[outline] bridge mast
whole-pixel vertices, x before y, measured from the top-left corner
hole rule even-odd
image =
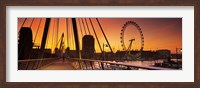
[[[79,46],[78,33],[77,28],[76,19],[74,18],[72,18],[72,22],[74,34],[75,43],[76,47],[76,54],[79,58],[80,54],[79,56],[80,52],[79,54],[80,49]]]
[[[50,23],[51,18],[50,20],[50,18],[46,18],[46,20],[43,34],[41,45],[40,52],[41,52],[39,58],[43,58],[44,51],[45,47],[46,41],[47,36]]]

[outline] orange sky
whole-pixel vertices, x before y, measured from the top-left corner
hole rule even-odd
[[[171,50],[173,54],[174,53],[176,48],[182,48],[182,19],[180,18],[98,18],[105,33],[114,52],[118,50],[122,50],[122,49],[120,41],[120,34],[122,27],[126,21],[134,21],[139,25],[142,30],[144,37],[144,50],[150,50],[167,49]],[[71,22],[71,18],[68,18],[68,31],[70,34],[68,37],[69,39],[67,40],[67,33],[66,18],[59,18],[59,24],[58,22],[58,18],[52,18],[51,21],[46,44],[46,48],[51,48],[53,49],[53,51],[56,46],[56,41],[58,41],[62,34],[64,32],[64,36],[65,48],[70,45],[70,49],[75,49],[75,45],[74,40],[72,26]],[[45,18],[34,18],[28,18],[24,24],[23,26],[26,27],[31,27],[33,34],[33,41],[36,45],[40,45],[44,28]],[[129,44],[129,40],[134,38],[136,40],[133,42],[132,49],[135,50],[139,50],[141,46],[141,43],[139,31],[137,30],[135,26],[131,25],[126,28],[124,36],[125,38],[125,44],[127,48]],[[96,31],[102,47],[104,42],[105,43],[106,43],[105,39],[97,23],[96,19],[92,18],[92,21],[94,25],[94,27]],[[82,45],[82,34],[85,35],[84,27],[81,20],[81,28],[79,22],[80,18],[78,18],[77,20],[76,18],[78,29],[78,30],[80,45]],[[19,18],[18,21],[18,32],[20,29],[24,21],[24,18]],[[95,36],[88,18],[86,18],[91,34],[95,38]],[[95,40],[95,48],[96,52],[100,52],[100,50],[97,42],[96,39]],[[35,37],[38,27],[39,27],[38,33],[36,37],[35,39]],[[85,28],[87,28],[86,24],[84,19]],[[87,34],[89,34],[88,29],[86,29]],[[106,49],[106,51],[109,52],[109,48]],[[32,20],[33,24],[31,25]],[[69,41],[69,44],[66,42]],[[81,50],[82,46],[80,46]],[[41,20],[41,25],[40,23]],[[58,31],[58,36],[57,34]]]

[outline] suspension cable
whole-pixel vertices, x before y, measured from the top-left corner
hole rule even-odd
[[[72,35],[71,40],[73,49],[75,49],[75,44],[74,35]],[[70,28],[71,30],[71,34],[74,34],[73,29],[72,23]]]
[[[26,17],[20,28],[22,28],[24,25],[27,19]]]
[[[68,24],[68,35],[72,34],[71,33],[70,26],[71,25],[70,22],[71,22],[69,18],[68,22],[69,26]],[[68,38],[69,42],[71,42],[71,38],[73,36],[68,36]],[[71,47],[71,43],[70,43],[69,44],[69,47]]]
[[[111,51],[113,54],[113,52],[111,47],[105,34],[99,21],[97,17],[96,19],[101,30],[106,40],[107,44],[108,44]]]
[[[30,27],[32,31],[32,26],[35,20],[34,17],[33,19],[30,26]],[[33,53],[29,55],[28,58],[29,60],[31,57],[32,56],[35,54]],[[35,38],[33,43],[34,45],[35,42]],[[39,23],[39,25],[40,25],[40,24]],[[38,32],[38,29],[37,30]],[[36,35],[37,35],[37,34],[36,33]],[[35,37],[36,39],[36,36]]]
[[[41,23],[41,20],[43,19],[40,19],[39,23],[36,34],[34,40],[33,44],[34,43],[35,43],[37,36]]]
[[[27,19],[26,17],[22,24],[20,28],[22,28],[24,25]],[[18,33],[19,35],[19,30]]]
[[[71,26],[71,22],[70,24],[71,20],[70,22],[71,19],[69,19],[68,22],[69,26],[68,24],[68,30],[69,28],[68,32],[69,36],[68,37],[70,44],[69,42],[69,46],[72,50],[71,46],[72,44],[71,40],[72,42],[71,38],[73,37],[69,34],[71,34],[71,28],[70,30]]]
[[[85,19],[85,20],[87,27],[89,34],[90,35],[91,35],[90,32],[88,25],[86,18]]]
[[[101,47],[101,45],[97,36],[96,32],[92,23],[91,19],[89,18],[91,25],[93,29],[93,31],[97,40],[99,47],[102,53],[103,53],[103,51]]]
[[[53,33],[52,37],[52,41],[51,48],[52,50],[53,46],[54,42],[53,43],[54,37],[55,28],[56,22],[55,24],[56,20],[55,22],[56,19],[54,18],[53,27],[53,31],[52,35]]]
[[[58,37],[59,29],[59,19],[58,17],[57,24],[57,34],[56,41],[58,41]],[[56,47],[57,49],[57,46]]]
[[[69,47],[69,43],[68,32],[69,29],[68,28],[69,24],[68,26],[68,18],[66,18],[66,31],[67,43],[67,47]]]
[[[62,38],[62,37],[58,39],[60,40],[56,42],[56,47],[57,47]]]
[[[82,30],[81,26],[82,28],[80,21],[80,19],[78,19],[79,25],[79,29],[80,27],[82,37],[83,37],[83,34]]]
[[[84,29],[86,35],[87,35],[84,23],[82,17],[81,19]]]
[[[31,28],[34,21],[34,17],[29,27]]]

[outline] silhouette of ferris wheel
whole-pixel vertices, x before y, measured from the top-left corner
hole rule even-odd
[[[129,46],[127,47],[129,48],[126,47],[125,42],[125,38],[124,35],[125,37],[125,32],[128,26],[134,26],[138,32],[139,33],[139,37],[140,43],[141,44],[140,47],[139,53],[136,55],[141,56],[142,50],[143,52],[144,44],[144,37],[142,31],[140,27],[136,22],[132,21],[127,21],[123,26],[121,30],[120,37],[121,42],[120,40],[121,44],[121,45],[124,51],[126,51],[130,53],[132,44],[133,41],[137,39],[133,39],[129,40],[130,42]]]

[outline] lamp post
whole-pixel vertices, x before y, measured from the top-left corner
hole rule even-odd
[[[181,53],[182,52],[182,48],[176,48],[176,52],[177,64],[177,69],[179,69],[178,56],[178,51],[179,49]]]
[[[103,43],[103,60],[105,60],[105,55],[104,46],[107,50],[108,46],[108,45]]]

